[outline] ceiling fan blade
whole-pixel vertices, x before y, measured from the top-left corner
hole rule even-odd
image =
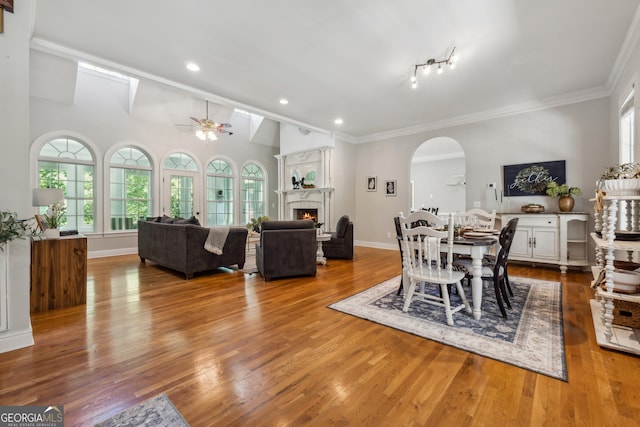
[[[194,117],[190,117],[191,119],[192,120],[198,124],[199,125],[203,124],[202,123],[202,121],[201,120]]]

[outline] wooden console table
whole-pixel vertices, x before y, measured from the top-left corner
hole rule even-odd
[[[87,238],[81,234],[53,239],[33,238],[31,248],[31,277],[30,308],[31,312],[36,312],[78,305],[86,304],[87,270]]]

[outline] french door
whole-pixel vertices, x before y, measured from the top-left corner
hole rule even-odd
[[[194,216],[200,220],[201,202],[200,175],[196,172],[170,170],[166,170],[163,179],[163,193],[162,212],[165,216],[188,218]]]

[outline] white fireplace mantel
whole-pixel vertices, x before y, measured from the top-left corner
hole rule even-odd
[[[318,221],[327,224],[332,224],[333,197],[334,189],[332,185],[333,180],[332,173],[333,147],[323,147],[317,149],[285,155],[277,155],[278,163],[278,188],[277,192],[279,203],[279,219],[294,219],[293,209],[303,209],[307,208],[318,209]],[[315,176],[315,182],[304,182],[315,186],[308,188],[293,188],[292,177],[305,177],[311,170]]]

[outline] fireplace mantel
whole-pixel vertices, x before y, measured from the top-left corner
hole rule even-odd
[[[333,167],[332,163],[333,153],[333,147],[322,147],[316,149],[284,155],[277,155],[278,163],[278,188],[277,192],[279,203],[279,219],[294,219],[292,210],[308,208],[318,209],[318,221],[327,224],[332,224],[332,210],[334,189],[332,185],[333,180],[332,173]],[[316,181],[310,182],[316,186],[312,188],[294,188],[292,178],[299,178],[312,175]]]

